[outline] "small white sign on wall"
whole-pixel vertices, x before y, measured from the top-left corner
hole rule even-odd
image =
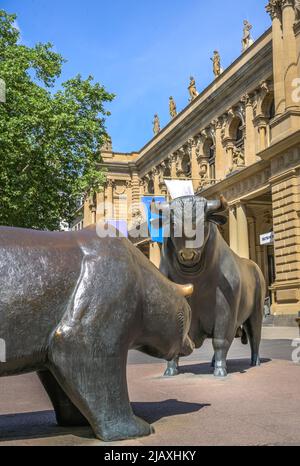
[[[273,245],[274,243],[274,232],[269,232],[271,233],[265,233],[267,234],[260,235],[260,245]]]

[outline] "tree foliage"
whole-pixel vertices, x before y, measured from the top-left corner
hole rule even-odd
[[[106,91],[103,86],[95,82],[91,76],[85,80],[79,75],[62,84],[60,90],[54,92],[53,88],[60,76],[64,60],[58,53],[54,52],[51,44],[37,44],[34,48],[19,44],[20,34],[15,25],[16,17],[0,9],[0,77],[6,81],[6,104],[0,104],[0,224],[4,225],[54,230],[59,228],[61,219],[70,221],[75,211],[78,198],[91,194],[100,188],[106,176],[99,168],[100,157],[99,148],[106,136],[105,127],[105,117],[110,114],[104,108],[105,103],[111,101],[114,96]]]

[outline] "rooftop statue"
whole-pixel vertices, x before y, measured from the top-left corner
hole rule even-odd
[[[213,70],[215,77],[219,77],[222,72],[223,71],[221,67],[221,60],[220,55],[218,51],[214,51],[214,55],[211,59],[213,62]]]
[[[185,297],[192,293],[192,286],[176,285],[168,281],[148,259],[125,238],[98,238],[95,226],[78,232],[42,232],[12,228],[0,227],[0,339],[5,343],[6,355],[0,354],[0,376],[10,376],[36,371],[54,406],[58,424],[62,426],[91,425],[96,437],[105,441],[113,441],[150,435],[152,426],[134,415],[129,400],[126,376],[127,357],[129,349],[136,349],[155,357],[170,360],[179,355],[189,355],[195,348],[188,335],[190,324],[191,312]]]
[[[169,100],[169,109],[171,118],[175,118],[177,115],[177,109],[176,104],[173,97],[170,97]]]
[[[190,101],[194,100],[199,94],[196,88],[196,83],[194,78],[192,77],[190,77],[190,83],[189,87]]]
[[[157,114],[154,115],[153,127],[153,131],[154,135],[157,135],[161,130],[160,126],[160,122],[159,118]]]
[[[251,36],[251,31],[253,27],[246,19],[244,22],[244,26],[242,44],[242,51],[244,51],[248,49],[254,42]]]

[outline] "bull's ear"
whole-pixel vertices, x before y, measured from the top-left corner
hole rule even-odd
[[[207,220],[218,225],[224,225],[227,223],[228,219],[225,215],[218,214],[214,214],[212,213],[208,215]]]

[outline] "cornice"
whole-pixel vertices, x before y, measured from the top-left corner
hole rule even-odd
[[[228,177],[216,184],[211,186],[208,188],[198,193],[197,194],[208,198],[212,196],[216,193],[221,193],[240,182],[256,174],[261,172],[270,166],[268,162],[261,160],[251,165]]]
[[[291,147],[295,146],[300,144],[300,130],[298,130],[279,141],[274,144],[272,144],[266,149],[258,154],[263,160],[267,161],[281,154],[285,151],[291,149]]]

